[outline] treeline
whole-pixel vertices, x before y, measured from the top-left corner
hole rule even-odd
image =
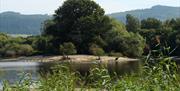
[[[33,50],[32,46],[26,43],[26,39],[21,37],[11,37],[5,34],[1,33],[0,34],[0,57],[12,57],[23,56],[27,56],[32,55],[34,50]]]
[[[139,21],[138,18],[128,14],[126,18],[127,18],[126,24],[117,21],[105,15],[104,10],[97,4],[93,1],[89,0],[66,0],[63,5],[56,10],[52,20],[48,20],[44,22],[43,33],[39,36],[33,36],[25,38],[19,38],[22,40],[17,42],[18,38],[11,38],[7,40],[10,41],[14,40],[16,42],[7,42],[9,43],[0,42],[5,44],[0,44],[1,53],[0,55],[4,56],[7,51],[8,50],[4,50],[8,44],[12,46],[16,44],[20,45],[20,49],[16,47],[11,49],[11,47],[7,47],[7,49],[15,51],[16,55],[21,55],[15,49],[23,50],[21,46],[26,45],[27,48],[32,50],[25,55],[39,54],[48,55],[63,54],[61,55],[80,54],[91,54],[99,56],[104,55],[120,56],[135,57],[139,57],[145,55],[154,50],[159,50],[155,55],[159,55],[159,51],[163,52],[165,55],[178,56],[180,55],[180,46],[179,48],[180,40],[180,19],[175,19],[167,20],[163,22],[154,18],[149,18]],[[2,33],[0,41],[5,41],[2,36],[8,37]],[[164,49],[168,49],[168,51],[164,51]]]
[[[131,32],[138,33],[146,40],[146,44],[144,50],[144,54],[148,54],[150,52],[154,52],[154,54],[156,55],[160,55],[162,53],[163,55],[170,56],[180,56],[180,18],[172,19],[171,19],[164,21],[163,22],[155,18],[150,18],[144,19],[141,21],[139,21],[139,19],[128,14],[126,17],[127,18],[127,22],[126,27],[127,31]],[[155,52],[153,51],[157,51]]]

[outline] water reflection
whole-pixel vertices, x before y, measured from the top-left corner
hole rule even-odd
[[[57,62],[59,63],[51,62],[46,63],[30,62],[0,62],[0,91],[1,91],[2,87],[2,84],[4,80],[8,80],[11,84],[15,84],[13,83],[19,81],[21,76],[22,76],[22,73],[27,73],[31,74],[32,80],[36,80],[40,77],[39,74],[40,72],[42,76],[47,74],[47,71],[50,71],[50,68],[55,65],[57,64],[66,63],[64,62]],[[113,72],[115,71],[119,73],[120,74],[134,71],[138,69],[141,64],[141,62],[136,60],[137,61],[133,61],[134,60],[130,61],[119,61],[117,64],[115,61],[111,61],[107,63],[107,70],[108,68],[109,72]],[[70,66],[70,68],[76,71],[78,71],[83,74],[89,70],[90,70],[90,68],[99,63],[97,62],[72,62]],[[180,64],[180,62],[179,60],[176,60],[177,64]],[[180,71],[180,65],[179,66],[178,65]]]
[[[14,84],[14,82],[16,82],[20,80],[22,78],[20,78],[23,74],[21,73],[27,73],[31,74],[33,80],[37,80],[39,76],[37,75],[39,75],[38,71],[39,69],[39,65],[41,64],[34,62],[1,62],[0,65],[0,71],[1,69],[0,73],[1,71],[0,76],[0,89],[2,89],[2,85],[4,80],[10,81],[9,82],[10,84]]]

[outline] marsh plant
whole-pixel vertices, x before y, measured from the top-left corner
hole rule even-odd
[[[9,85],[7,81],[5,81],[4,86],[4,91],[29,91],[33,89],[33,91],[81,91],[92,90],[99,91],[103,90],[112,91],[179,91],[180,89],[180,75],[176,73],[178,71],[176,63],[170,58],[165,56],[166,57],[157,58],[155,59],[153,55],[149,54],[145,63],[143,67],[139,72],[135,72],[130,74],[119,75],[115,73],[114,75],[110,74],[106,68],[102,66],[96,66],[90,69],[89,74],[83,76],[77,72],[71,70],[68,65],[58,65],[52,68],[53,72],[44,76],[37,82],[36,83],[32,81],[29,77],[24,76],[24,79],[21,80],[21,82],[12,87],[12,86]],[[35,86],[32,84],[36,84]],[[151,62],[154,61],[156,62]]]
[[[22,73],[20,77],[20,80],[15,83],[14,85],[10,85],[8,81],[4,81],[3,84],[3,91],[28,91],[34,87],[33,85],[37,82],[33,81],[31,77],[32,77],[31,74],[27,73]]]

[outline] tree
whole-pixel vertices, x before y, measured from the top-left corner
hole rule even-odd
[[[111,31],[109,31],[106,38],[105,39],[107,43],[107,47],[105,48],[107,52],[114,54],[116,53],[117,54],[121,56],[122,55],[130,57],[137,57],[142,55],[145,44],[145,41],[143,37],[137,33],[130,32],[129,33],[126,29],[124,24],[113,19],[111,21],[112,25],[112,27]]]
[[[8,39],[9,39],[7,35],[3,33],[0,33],[0,48],[3,48],[6,43],[7,45]]]
[[[65,59],[69,59],[68,55],[72,55],[77,53],[76,48],[73,43],[69,42],[65,43],[64,42],[61,46],[60,44],[59,50],[61,54],[62,54]]]
[[[172,28],[174,30],[180,30],[180,18],[176,18],[176,19],[167,20],[164,22],[164,26]]]
[[[115,36],[109,44],[110,48],[110,50],[115,52],[116,53],[121,53],[126,56],[129,57],[138,57],[142,55],[143,54],[143,50],[145,46],[145,42],[144,38],[140,35],[135,33],[130,32],[130,33],[125,34],[127,35]]]
[[[172,33],[168,39],[168,40],[170,43],[169,44],[171,48],[171,52],[170,55],[176,56],[180,56],[180,31],[176,31]]]
[[[157,29],[161,28],[162,24],[163,23],[159,20],[155,18],[146,18],[148,19],[143,19],[141,22],[141,28],[144,29]]]
[[[104,15],[105,12],[104,11],[100,6],[93,1],[91,0],[66,0],[63,5],[56,10],[52,21],[54,22],[46,25],[48,25],[48,27],[45,27],[44,34],[47,35],[53,35],[55,41],[54,46],[56,46],[65,42],[71,42],[76,45],[79,54],[80,53],[88,53],[89,43],[92,43],[97,36],[98,36],[99,39],[103,39],[107,36],[105,36],[106,32],[110,30],[111,28],[110,20],[109,17]]]
[[[127,31],[132,32],[134,32],[135,33],[136,31],[137,33],[140,28],[140,24],[139,19],[129,14],[127,14],[126,17],[126,27]]]
[[[34,48],[35,49],[39,52],[37,53],[43,54],[41,53],[46,54],[50,54],[54,53],[54,49],[52,43],[52,37],[50,36],[36,36],[34,37],[28,38],[26,42],[29,42]]]
[[[174,28],[175,30],[179,30],[180,32],[180,18],[177,18],[176,21],[176,23]]]
[[[113,46],[111,44],[114,38],[118,36],[122,37],[128,35],[128,32],[127,32],[125,24],[123,24],[123,23],[118,21],[114,19],[111,19],[111,21],[112,27],[110,31],[108,31],[107,36],[105,38],[106,44],[107,42],[107,46],[108,47],[104,48],[106,52],[110,52],[114,50],[112,50]]]
[[[98,56],[98,60],[101,60],[101,57],[99,57],[105,54],[104,50],[97,45],[96,44],[92,44],[89,49],[90,53],[96,56]]]
[[[21,49],[17,51],[17,54],[20,55],[28,56],[32,54],[34,50],[35,49],[31,48],[33,47],[27,44],[21,44],[23,45],[19,45],[19,49]]]
[[[180,44],[180,34],[177,34],[176,37],[176,42],[179,46]]]

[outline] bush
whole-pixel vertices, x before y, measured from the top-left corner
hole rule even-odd
[[[97,45],[96,44],[92,44],[89,49],[89,52],[94,55],[97,56],[98,56],[98,60],[102,59],[99,57],[105,54],[104,50]]]
[[[30,45],[26,44],[18,44],[15,43],[11,44],[7,44],[4,46],[5,47],[0,50],[0,55],[6,57],[11,57],[24,56],[28,56],[32,54],[34,50],[33,49]]]
[[[113,51],[109,53],[109,56],[122,57],[123,57],[123,54],[119,52],[113,52]]]
[[[58,65],[52,68],[53,70],[52,76],[51,74],[48,74],[46,78],[42,78],[40,81],[41,85],[39,86],[39,90],[37,91],[74,91],[76,83],[77,77],[76,78],[75,73],[71,72],[68,66],[64,65]]]
[[[28,56],[32,54],[33,53],[33,49],[30,45],[26,44],[21,44],[23,45],[19,45],[20,49],[17,54],[22,55]]]
[[[6,50],[4,54],[5,57],[16,57],[17,54],[16,53],[14,50]]]
[[[0,33],[0,48],[1,48],[6,44],[8,40],[8,36],[6,34]]]
[[[77,53],[76,48],[74,44],[70,42],[65,42],[67,43],[62,43],[64,44],[60,45],[59,49],[61,55],[62,54],[65,58],[69,58],[68,55],[72,55]]]
[[[50,36],[35,36],[27,38],[27,41],[26,42],[31,45],[32,45],[33,48],[38,52],[42,54],[52,54],[56,52],[54,51],[58,49],[54,46],[51,45],[53,45],[52,42],[52,37]]]

